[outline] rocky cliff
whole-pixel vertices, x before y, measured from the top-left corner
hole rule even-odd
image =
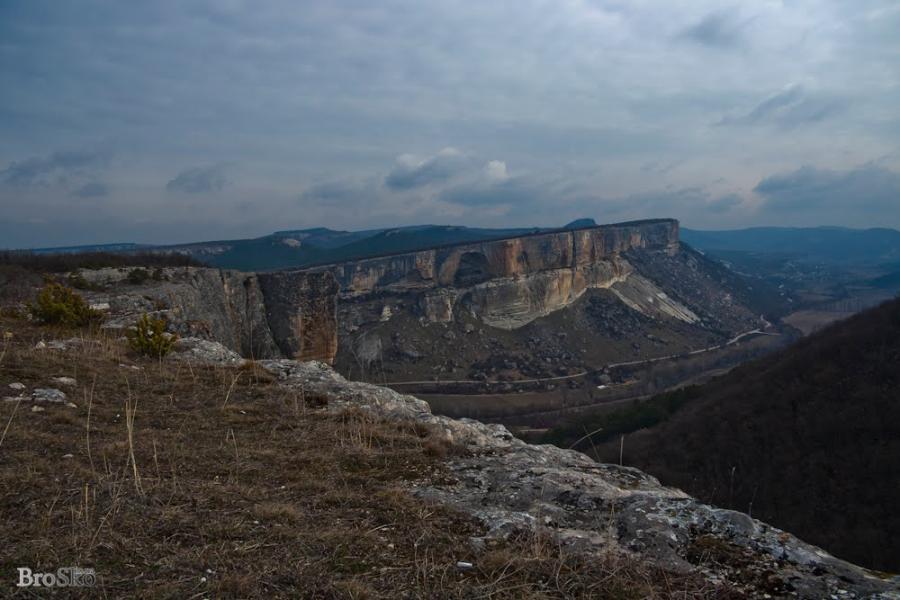
[[[295,271],[257,274],[202,268],[169,268],[158,271],[157,278],[129,284],[127,271],[120,269],[105,269],[81,272],[92,285],[103,290],[87,292],[91,303],[109,312],[105,327],[121,328],[130,327],[141,313],[166,317],[171,330],[183,336],[215,340],[246,357],[313,359],[332,364],[337,350],[337,282],[328,272],[311,273]]]
[[[679,223],[671,218],[525,234],[508,238],[457,244],[300,270],[260,273],[194,268],[163,269],[158,281],[130,282],[126,270],[106,269],[82,275],[109,290],[92,294],[92,302],[110,306],[110,326],[128,327],[141,312],[164,312],[176,332],[218,341],[248,357],[282,357],[325,360],[350,377],[367,378],[377,363],[384,381],[434,379],[435,372],[452,374],[447,379],[489,380],[554,377],[589,371],[605,364],[678,354],[720,343],[759,325],[759,313],[736,294],[737,284],[715,270],[707,259],[679,245]]]
[[[377,376],[379,381],[415,381],[441,379],[470,382],[549,378],[586,372],[610,364],[678,354],[706,348],[758,327],[760,312],[737,291],[743,284],[717,271],[711,261],[679,244],[679,223],[671,218],[527,234],[508,238],[458,244],[316,267],[311,272],[331,272],[341,287],[338,305],[339,350],[335,364],[341,373],[361,379]]]
[[[458,245],[321,267],[316,271],[333,273],[340,284],[342,299],[357,300],[375,294],[398,294],[414,292],[418,295],[418,308],[429,321],[438,322],[451,321],[458,304],[462,303],[488,325],[503,329],[515,329],[570,304],[590,288],[607,288],[628,278],[632,268],[619,257],[626,251],[637,247],[675,253],[678,247],[678,221],[662,219],[522,236],[513,238]]]

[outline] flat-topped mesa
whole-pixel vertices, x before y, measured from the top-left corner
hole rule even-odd
[[[504,239],[462,244],[318,267],[312,271],[331,271],[341,286],[341,298],[364,298],[374,293],[419,293],[419,308],[428,320],[445,322],[452,320],[456,303],[465,298],[466,305],[487,324],[504,329],[514,329],[570,304],[589,288],[603,288],[626,279],[632,271],[631,266],[619,256],[629,249],[643,248],[675,253],[679,245],[678,223],[675,219],[659,219],[539,233]]]
[[[489,279],[522,276],[555,269],[567,269],[586,266],[633,248],[647,248],[674,251],[679,243],[679,221],[672,219],[657,219],[525,235],[511,238],[461,244],[317,267],[311,270],[328,270],[335,274],[344,295],[365,294],[375,290],[400,286],[414,288],[439,286],[470,287]]]

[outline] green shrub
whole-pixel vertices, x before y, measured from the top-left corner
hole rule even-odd
[[[130,270],[127,276],[127,283],[138,285],[143,283],[150,279],[150,274],[146,269],[142,268],[137,268]]]
[[[102,319],[102,314],[98,311],[91,309],[85,300],[74,290],[60,284],[50,282],[41,290],[35,303],[29,305],[30,313],[34,319],[46,324],[59,325],[66,327],[84,327],[98,324]]]
[[[161,358],[170,352],[178,339],[176,335],[166,333],[166,319],[156,318],[151,319],[146,313],[137,322],[133,331],[129,331],[127,335],[131,348],[139,353],[157,358]]]

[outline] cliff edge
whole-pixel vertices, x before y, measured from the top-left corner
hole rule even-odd
[[[823,550],[745,514],[704,504],[677,489],[663,486],[654,478],[634,468],[597,463],[582,453],[553,446],[528,444],[512,436],[503,426],[433,415],[425,401],[378,386],[346,380],[324,363],[271,360],[258,365],[276,376],[282,387],[322,398],[326,412],[363,410],[384,418],[426,424],[439,430],[447,440],[465,449],[464,455],[447,459],[451,477],[439,483],[429,480],[409,485],[410,492],[421,498],[468,512],[487,526],[488,534],[471,540],[475,548],[525,532],[540,531],[554,536],[565,549],[592,557],[611,552],[639,557],[673,573],[701,573],[709,582],[736,585],[750,597],[843,598],[900,599],[900,583],[831,556]],[[210,360],[219,365],[222,357],[212,354]]]

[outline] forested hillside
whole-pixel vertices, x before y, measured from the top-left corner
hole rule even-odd
[[[900,490],[900,298],[840,322],[780,352],[742,366],[706,385],[660,396],[641,406],[585,423],[579,429],[604,429],[594,437],[594,451],[603,461],[618,462],[623,433],[624,464],[637,466],[711,503],[744,511],[795,533],[845,559],[886,571],[900,571],[900,511],[896,508]],[[564,444],[567,437],[557,430],[557,441]],[[572,428],[568,438],[581,437]]]

